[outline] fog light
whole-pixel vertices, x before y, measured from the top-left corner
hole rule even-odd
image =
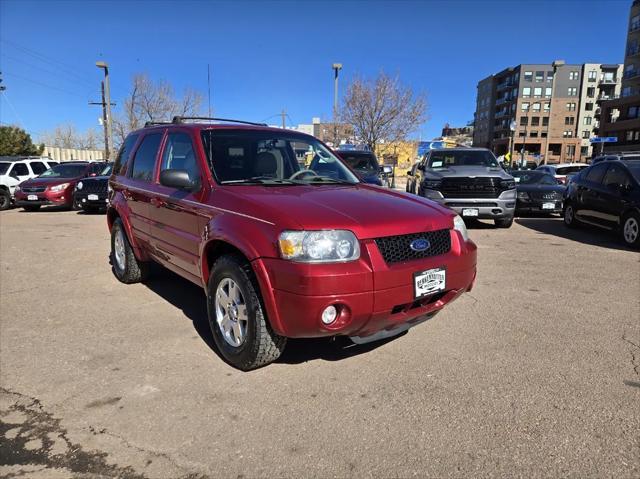
[[[332,323],[336,320],[337,316],[337,310],[335,306],[331,305],[327,307],[326,307],[323,312],[321,318],[323,323],[328,325]]]

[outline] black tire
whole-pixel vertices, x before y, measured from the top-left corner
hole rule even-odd
[[[563,206],[563,211],[562,215],[563,219],[563,223],[570,228],[576,228],[578,225],[578,221],[575,215],[575,207],[570,202],[566,202]]]
[[[495,226],[498,228],[509,228],[513,225],[514,217],[509,217],[511,218],[506,218],[498,219],[494,220]]]
[[[72,210],[78,211],[83,209],[82,204],[76,200],[74,199],[72,203]]]
[[[623,240],[626,245],[633,248],[640,249],[640,214],[633,211],[626,214],[623,219],[621,225],[621,235]]]
[[[11,204],[11,197],[9,191],[8,191],[4,189],[0,189],[0,211],[6,210],[10,208]]]
[[[112,270],[117,279],[123,283],[130,284],[145,281],[149,275],[149,264],[136,258],[127,236],[126,231],[120,218],[117,218],[113,224],[111,234],[111,246],[110,261],[112,265]],[[123,258],[123,264],[121,265],[116,256],[115,247],[116,237],[122,233],[122,238],[124,250]]]
[[[255,369],[275,361],[282,353],[288,339],[278,335],[274,332],[265,315],[257,281],[247,261],[237,255],[225,255],[217,259],[211,270],[207,290],[207,306],[209,325],[218,350],[225,360],[233,366],[244,371]],[[248,320],[245,330],[244,340],[237,346],[230,344],[225,338],[217,321],[216,300],[216,295],[218,287],[222,282],[231,279],[239,289],[245,306]]]
[[[26,206],[23,206],[24,211],[30,212],[34,212],[39,210],[41,207],[41,205],[30,205]]]

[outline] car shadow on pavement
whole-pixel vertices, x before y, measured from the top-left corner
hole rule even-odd
[[[514,221],[520,225],[533,230],[541,234],[554,236],[590,245],[619,250],[628,251],[633,251],[626,247],[616,236],[614,232],[609,231],[592,226],[583,224],[576,228],[567,228],[561,218],[519,218]]]
[[[149,289],[182,311],[185,316],[192,321],[195,331],[213,352],[226,362],[217,349],[208,323],[206,299],[202,289],[196,285],[172,272],[156,264],[152,264],[150,278],[143,284]],[[406,334],[406,332],[397,336],[369,344],[357,345],[346,338],[289,339],[285,350],[276,363],[298,364],[317,359],[336,361],[369,352]]]

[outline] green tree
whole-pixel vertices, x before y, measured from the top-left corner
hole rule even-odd
[[[30,135],[24,130],[20,128],[12,126],[0,126],[0,156],[36,156],[41,154],[44,148],[44,145],[34,145]]]

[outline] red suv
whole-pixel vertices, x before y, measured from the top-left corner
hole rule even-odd
[[[106,163],[100,162],[69,161],[71,162],[64,162],[45,171],[39,176],[20,183],[14,191],[16,205],[27,211],[36,211],[42,206],[50,205],[71,208],[74,200],[73,193],[77,183],[83,178],[95,176],[105,169]]]
[[[463,220],[452,211],[426,199],[365,184],[324,144],[310,135],[246,122],[177,117],[171,123],[153,124],[130,134],[119,152],[110,181],[108,223],[111,234],[111,262],[115,276],[125,284],[145,280],[151,259],[205,289],[210,328],[221,355],[234,366],[245,371],[270,363],[279,357],[288,339],[343,335],[360,344],[395,335],[430,317],[473,286],[476,275],[476,246],[469,240]],[[301,169],[295,153],[303,151],[313,157],[310,169]]]

